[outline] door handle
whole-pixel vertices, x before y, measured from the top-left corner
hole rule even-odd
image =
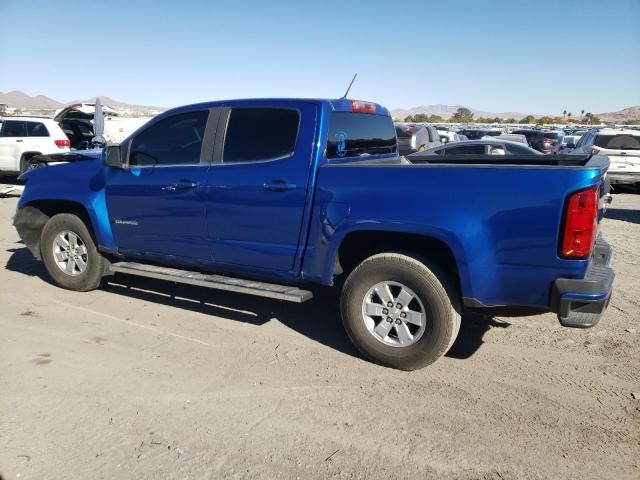
[[[17,143],[22,142],[23,142],[23,139],[17,139],[16,141]]]
[[[177,189],[186,189],[197,188],[199,185],[199,183],[190,181],[191,180],[181,180],[176,184],[175,185]]]
[[[183,190],[195,188],[199,187],[199,183],[186,180],[182,180],[178,182],[168,185],[161,187],[161,191],[170,191]]]
[[[284,180],[274,180],[269,183],[265,183],[263,186],[265,190],[269,191],[278,192],[293,190],[296,188],[296,184],[289,183]]]

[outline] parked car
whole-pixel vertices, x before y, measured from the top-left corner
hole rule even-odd
[[[483,139],[487,139],[496,138],[494,139],[520,143],[525,145],[529,145],[527,139],[524,135],[520,134],[508,133],[504,133],[494,137],[483,137]]]
[[[486,136],[498,136],[504,133],[503,129],[495,128],[466,128],[458,131],[458,134],[464,135],[470,140],[478,140]]]
[[[395,124],[395,128],[398,146],[400,155],[407,155],[414,152],[423,151],[427,146],[429,142],[429,133],[426,128],[412,124]]]
[[[565,135],[561,141],[561,145],[559,151],[560,154],[569,154],[575,147],[582,135]]]
[[[448,131],[437,129],[438,133],[440,137],[440,142],[444,144],[445,143],[456,142],[461,141],[464,139],[457,133],[452,131],[446,130]]]
[[[418,154],[410,155],[409,159],[417,159],[423,156],[436,155],[501,155],[541,155],[541,153],[521,143],[496,139],[469,140],[464,142],[450,143],[428,149]]]
[[[609,157],[611,163],[608,175],[611,184],[626,184],[640,187],[640,131],[631,129],[624,129],[606,128],[599,130],[591,130],[583,135],[570,153],[580,155],[586,154],[595,155],[605,155]],[[567,144],[569,148],[575,145]]]
[[[70,142],[56,122],[49,118],[43,117],[6,117],[0,121],[0,174],[6,174],[13,175],[25,172],[28,167],[30,159],[41,154],[69,152]]]
[[[70,105],[56,112],[54,119],[60,126],[70,140],[72,149],[83,150],[92,147],[92,142],[95,135],[95,125],[94,121],[96,104],[92,103],[80,103]],[[114,109],[108,106],[101,106],[104,117],[104,139],[117,144],[147,122],[151,117],[123,117]]]
[[[488,313],[498,306],[502,315],[523,310],[556,312],[561,325],[587,327],[597,324],[609,301],[614,275],[609,265],[611,249],[598,234],[608,161],[606,157],[572,156],[572,168],[557,169],[558,156],[528,155],[521,165],[505,165],[509,156],[476,155],[452,162],[448,155],[432,155],[425,166],[398,156],[395,129],[388,110],[373,103],[352,100],[256,99],[194,104],[164,112],[119,145],[84,155],[84,160],[30,170],[21,177],[27,182],[13,221],[20,237],[35,256],[41,259],[54,282],[69,290],[86,291],[98,288],[105,276],[119,272],[297,302],[312,298],[308,285],[341,285],[341,313],[348,336],[365,356],[381,364],[408,370],[426,366],[445,354],[458,335],[463,307]]]
[[[423,124],[416,124],[423,126],[427,131],[429,136],[429,140],[425,148],[429,148],[441,144],[441,138],[439,133],[435,126],[431,125]]]
[[[561,147],[561,142],[564,135],[564,131],[556,131],[545,129],[523,129],[521,130],[515,130],[510,133],[523,135],[528,139],[529,146],[545,154],[554,154],[558,153]]]

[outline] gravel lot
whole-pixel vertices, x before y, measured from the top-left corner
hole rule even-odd
[[[513,479],[517,478],[584,479],[640,479],[640,195],[617,194],[601,230],[615,249],[616,289],[609,310],[600,325],[590,330],[562,329],[553,315],[515,318],[464,317],[461,335],[451,353],[431,367],[412,373],[390,370],[364,361],[356,354],[342,330],[334,291],[320,291],[314,300],[301,306],[129,277],[117,277],[103,289],[83,294],[53,287],[41,263],[34,261],[10,224],[17,198],[0,199],[0,405],[0,479],[171,478],[342,478]]]

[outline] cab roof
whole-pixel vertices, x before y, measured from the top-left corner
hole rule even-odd
[[[190,111],[196,108],[235,107],[249,106],[272,103],[285,104],[289,103],[293,104],[308,103],[319,105],[325,105],[330,111],[341,112],[354,112],[356,107],[353,105],[365,106],[369,109],[366,113],[390,116],[388,109],[376,103],[366,101],[350,99],[321,99],[299,98],[256,98],[254,99],[236,99],[205,102],[177,107],[166,111],[162,115],[169,113],[173,114],[181,111]]]

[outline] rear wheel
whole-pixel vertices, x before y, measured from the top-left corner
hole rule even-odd
[[[447,352],[457,336],[460,326],[459,302],[446,277],[427,261],[403,254],[393,253],[383,253],[368,258],[355,268],[346,281],[342,290],[341,307],[343,321],[346,331],[356,347],[366,356],[377,363],[404,370],[414,370],[433,363]]]
[[[109,262],[98,251],[91,235],[85,223],[78,216],[66,213],[53,216],[45,225],[42,232],[40,246],[42,258],[49,274],[59,286],[72,290],[81,291],[93,290],[99,286],[103,277],[108,271]]]

